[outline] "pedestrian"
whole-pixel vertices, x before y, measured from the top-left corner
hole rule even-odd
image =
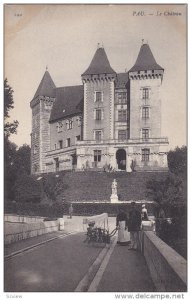
[[[145,204],[143,204],[142,207],[141,215],[142,219],[142,221],[148,221],[148,214]]]
[[[139,233],[141,229],[141,214],[136,208],[136,204],[135,202],[131,202],[131,206],[129,214],[128,223],[128,230],[130,233],[130,237],[131,245],[129,249],[130,250],[136,250],[140,249]]]
[[[73,211],[73,207],[71,202],[69,209],[69,215],[70,219],[72,219]]]
[[[128,224],[127,215],[120,207],[119,210],[116,220],[116,227],[118,230],[118,239],[117,243],[124,246],[129,244],[130,243],[129,236],[127,228],[127,222]]]

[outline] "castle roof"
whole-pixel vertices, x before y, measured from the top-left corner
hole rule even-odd
[[[95,53],[93,58],[88,68],[82,75],[90,75],[107,74],[111,74],[116,73],[111,67],[105,51],[104,48],[98,48]]]
[[[48,71],[46,70],[43,77],[35,94],[33,98],[33,99],[39,96],[42,96],[55,97],[55,92],[54,90],[56,87]]]
[[[157,63],[154,57],[148,44],[143,44],[140,49],[137,59],[134,65],[129,71],[130,72],[142,71],[151,70],[163,70],[163,68],[159,65]]]
[[[83,102],[84,92],[83,85],[80,85],[76,86],[71,86],[56,88],[56,99],[53,105],[53,106],[50,117],[50,122],[53,122],[60,119],[63,119],[67,117],[81,113],[82,113],[83,109]]]

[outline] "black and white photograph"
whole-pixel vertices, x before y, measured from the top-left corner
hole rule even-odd
[[[44,295],[48,293],[50,299],[58,297],[87,296],[91,297],[109,295],[110,299],[120,299],[126,296],[132,299],[156,299],[185,299],[188,292],[187,193],[187,23],[187,4],[89,4],[18,4],[4,4],[4,207],[3,245],[4,249],[3,280],[4,299],[13,298],[33,299],[40,293],[40,298],[47,299]]]

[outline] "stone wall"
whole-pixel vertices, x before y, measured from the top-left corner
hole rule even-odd
[[[46,170],[45,159],[47,151],[51,150],[50,149],[50,124],[49,122],[51,110],[55,99],[54,98],[44,97],[41,99],[40,106],[40,168],[41,172],[45,172]]]
[[[6,222],[10,222],[17,223],[15,222],[22,223],[31,223],[43,221],[44,217],[33,216],[29,216],[19,215],[6,214],[5,216],[4,214],[4,221]]]
[[[113,139],[114,127],[114,82],[106,80],[94,80],[96,81],[91,80],[84,84],[84,136],[84,140],[94,140],[94,130],[102,130],[103,140]],[[101,120],[95,120],[95,109],[98,108],[102,109],[103,115]],[[95,92],[99,92],[99,91],[103,93],[103,101],[95,102]]]
[[[161,79],[157,78],[153,79],[145,79],[139,80],[137,79],[131,80],[130,89],[130,139],[137,138],[141,138],[141,128],[150,128],[150,138],[157,138],[161,137],[161,101],[160,97]],[[146,104],[149,108],[149,119],[142,119],[142,108],[145,103],[145,100],[142,99],[142,88],[147,86],[150,90],[149,97],[146,101]]]
[[[40,171],[40,101],[35,102],[36,106],[32,107],[32,123],[31,142],[31,173],[33,174]]]
[[[25,239],[44,234],[51,232],[58,231],[59,229],[59,222],[58,220],[56,221],[49,221],[33,223],[9,223],[5,222],[5,229],[4,242],[5,244],[9,244],[21,240]]]
[[[78,120],[81,115],[77,115],[67,119],[61,120],[59,120],[60,123],[61,121],[63,125],[59,132],[58,129],[58,122],[55,122],[50,125],[50,134],[51,138],[50,143],[50,150],[55,150],[55,146],[56,144],[56,149],[59,149],[59,141],[62,140],[63,142],[63,148],[67,148],[67,139],[70,138],[70,142],[71,146],[74,146],[76,143],[76,137],[78,136],[82,137],[82,126]],[[71,129],[67,129],[67,125],[66,123],[68,120],[69,119],[73,121],[73,128]]]
[[[45,160],[46,152],[51,149],[50,148],[50,127],[49,120],[51,111],[55,98],[40,96],[31,101],[32,115],[32,121],[31,144],[31,172],[32,174],[36,173],[40,173],[45,171]]]
[[[186,260],[153,233],[148,231],[149,232],[144,232],[142,240],[143,244],[143,253],[145,257],[152,279],[158,292],[185,292],[187,289],[187,264]]]

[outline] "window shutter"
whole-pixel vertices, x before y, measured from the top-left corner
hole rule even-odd
[[[148,99],[150,99],[151,95],[151,89],[149,87],[148,92]]]
[[[94,120],[96,120],[96,109],[94,109]]]
[[[102,108],[101,113],[101,120],[105,119],[104,118],[104,112]]]
[[[143,89],[141,88],[139,93],[141,94],[139,95],[141,100],[142,98],[143,100]]]

